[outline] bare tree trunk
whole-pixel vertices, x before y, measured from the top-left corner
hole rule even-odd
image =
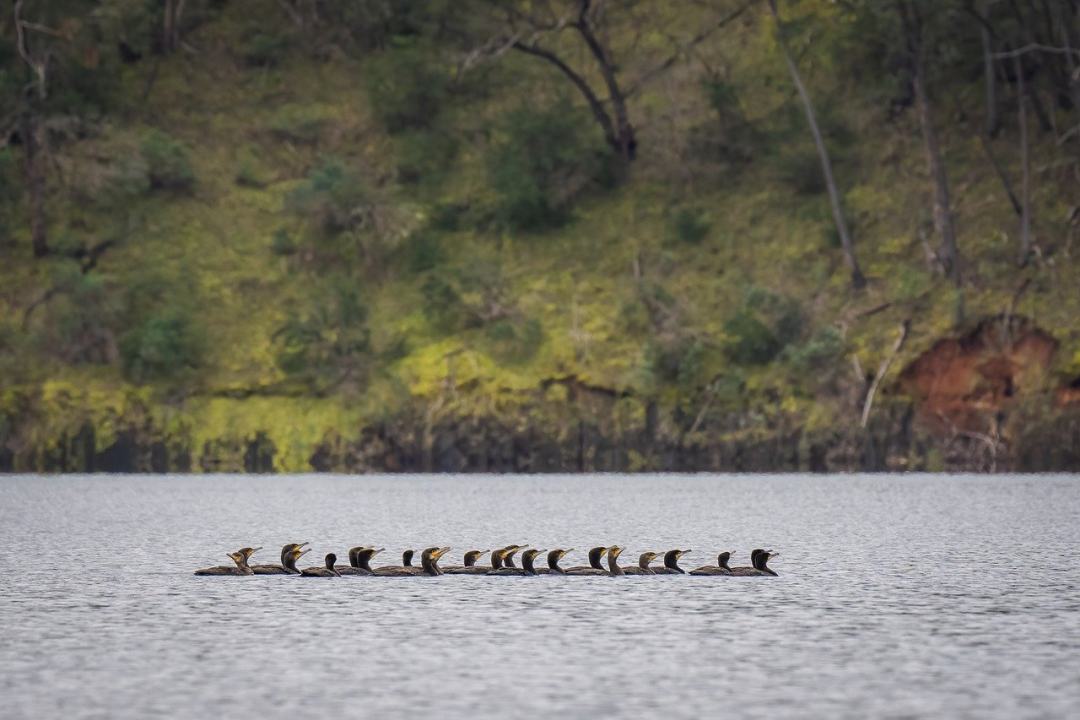
[[[162,41],[162,52],[168,54],[174,51],[179,47],[180,39],[180,26],[186,0],[165,0]]]
[[[997,109],[995,61],[993,57],[993,49],[990,31],[984,21],[980,26],[983,53],[986,99],[986,123],[985,127],[986,135],[992,138],[996,136],[1000,129],[1000,121]],[[989,2],[984,0],[981,5],[981,14],[984,19],[988,19],[989,11]]]
[[[614,117],[614,136],[612,144],[624,162],[628,164],[634,160],[636,153],[636,138],[634,128],[630,122],[626,102],[626,97],[616,78],[614,65],[607,51],[598,39],[590,23],[588,15],[591,8],[591,0],[582,0],[578,20],[573,25],[583,39],[596,60],[609,95]]]
[[[1028,262],[1032,251],[1031,230],[1030,185],[1030,161],[1027,118],[1027,106],[1026,87],[1022,70],[1020,57],[1018,54],[1014,59],[1018,80],[1018,122],[1020,137],[1020,144],[1022,171],[1021,202],[1021,225],[1020,252],[1018,260],[1018,265],[1023,268]]]
[[[802,103],[805,113],[816,147],[829,197],[832,213],[843,251],[845,263],[851,274],[852,287],[859,290],[865,286],[866,281],[857,262],[851,237],[842,208],[832,169],[830,157],[818,124],[810,96],[801,78],[784,36],[784,30],[778,12],[776,0],[769,0],[768,6],[776,25],[777,38],[786,64]]]
[[[20,133],[24,144],[25,162],[24,172],[28,191],[32,245],[34,256],[40,258],[49,254],[45,208],[45,169],[42,149],[43,135],[38,109],[47,96],[48,55],[43,59],[35,56],[32,52],[21,15],[24,0],[17,0],[12,7],[17,51],[29,70],[30,80],[24,92]]]
[[[44,160],[41,147],[41,130],[39,120],[33,108],[29,107],[24,113],[21,132],[25,155],[25,174],[29,203],[31,237],[34,256],[40,258],[49,254],[47,235],[47,224],[45,208],[45,189]]]
[[[933,213],[935,229],[941,239],[942,249],[941,255],[945,273],[959,288],[962,284],[962,280],[946,169],[941,152],[940,143],[934,123],[933,112],[926,85],[926,73],[921,20],[915,7],[907,0],[903,0],[898,5],[912,67],[913,83],[930,174],[934,185]]]

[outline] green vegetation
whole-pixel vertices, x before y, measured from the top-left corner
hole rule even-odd
[[[496,0],[295,2],[194,0],[185,3],[25,1],[0,26],[0,470],[114,467],[237,471],[256,455],[280,470],[978,467],[1039,454],[1021,446],[1037,427],[1066,427],[1068,387],[1080,381],[1079,241],[1080,9],[1067,0],[1026,3],[713,0],[697,3],[558,0],[543,4]],[[912,391],[901,376],[924,351],[1000,316],[1027,318],[1057,343],[1045,360],[1011,349],[1008,385],[1023,377],[1017,401],[974,383],[946,430],[911,421]],[[834,187],[822,170],[825,148]]]

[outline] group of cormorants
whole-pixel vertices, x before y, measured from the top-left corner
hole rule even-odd
[[[327,553],[324,565],[299,569],[295,563],[310,550],[308,542],[287,544],[281,548],[280,564],[249,565],[250,558],[261,548],[246,547],[227,554],[235,564],[197,570],[194,575],[295,575],[313,577],[338,577],[346,575],[395,577],[464,574],[502,576],[532,576],[550,574],[573,576],[607,576],[685,574],[701,576],[777,576],[776,572],[768,567],[768,561],[779,554],[770,550],[754,549],[750,555],[751,565],[731,567],[728,563],[732,553],[727,551],[719,553],[716,564],[703,566],[687,572],[679,566],[679,560],[691,550],[672,549],[664,553],[645,552],[640,555],[637,566],[621,568],[617,561],[625,548],[616,545],[593,547],[588,553],[589,565],[561,568],[560,562],[573,548],[547,550],[547,567],[535,567],[536,558],[546,551],[516,544],[493,550],[470,550],[464,553],[462,565],[439,567],[439,560],[452,548],[446,547],[430,547],[421,551],[419,565],[413,565],[415,550],[409,549],[402,552],[402,564],[372,567],[370,563],[374,557],[386,549],[372,546],[356,546],[348,551],[349,566],[338,566],[336,553]],[[478,565],[477,560],[490,551],[490,565]],[[654,567],[651,563],[659,557],[663,557],[663,565]],[[521,552],[521,567],[515,564],[514,557]],[[602,564],[606,554],[606,567]]]

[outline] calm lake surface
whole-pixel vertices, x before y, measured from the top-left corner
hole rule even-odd
[[[3,718],[290,717],[297,716],[475,718],[707,717],[1074,717],[1080,706],[1080,484],[1076,477],[782,476],[442,476],[344,477],[130,476],[54,477],[0,476],[0,693]],[[396,563],[403,547],[454,546],[442,565],[459,564],[462,550],[515,544],[577,548],[562,565],[584,564],[584,549],[597,544],[624,544],[623,566],[645,551],[692,547],[683,567],[713,564],[718,550],[735,550],[732,564],[748,564],[748,550],[761,545],[782,552],[771,564],[781,577],[494,578],[463,576],[404,578],[193,577],[193,569],[229,562],[223,553],[245,545],[267,547],[252,562],[275,563],[282,543],[311,540],[313,551],[300,565],[362,543],[386,546],[382,564]]]

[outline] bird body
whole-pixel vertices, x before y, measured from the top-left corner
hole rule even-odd
[[[298,574],[301,572],[295,567],[295,562],[304,554],[309,551],[302,548],[310,543],[305,542],[303,543],[290,543],[283,546],[281,552],[281,565],[261,565],[251,566],[253,573],[259,575]]]
[[[232,576],[251,575],[255,574],[247,564],[247,558],[255,551],[247,547],[235,552],[227,553],[228,557],[233,560],[234,565],[230,566],[218,566],[197,570],[193,573],[198,576],[223,576],[227,575]],[[244,553],[250,549],[251,553]]]
[[[689,574],[697,576],[716,575],[725,575],[729,576],[733,574],[732,569],[728,564],[731,553],[726,551],[719,554],[717,560],[717,565],[713,566],[702,566],[691,571]]]
[[[623,569],[624,574],[629,575],[656,575],[655,569],[649,567],[649,564],[660,554],[655,552],[645,552],[640,555],[638,565],[633,567],[628,567]]]
[[[601,561],[602,557],[608,551],[608,547],[594,547],[588,552],[589,565],[585,566],[575,566],[565,570],[565,575],[576,576],[593,576],[608,575],[608,571],[602,566]]]
[[[685,550],[673,549],[664,553],[664,567],[654,568],[654,572],[659,575],[663,574],[667,575],[674,574],[684,574],[685,572],[678,564],[679,559],[684,555],[692,552],[689,549]]]
[[[490,571],[486,574],[496,576],[536,576],[538,573],[534,566],[534,561],[537,555],[544,551],[536,549],[527,549],[522,556],[522,568],[504,566],[504,567]]]

